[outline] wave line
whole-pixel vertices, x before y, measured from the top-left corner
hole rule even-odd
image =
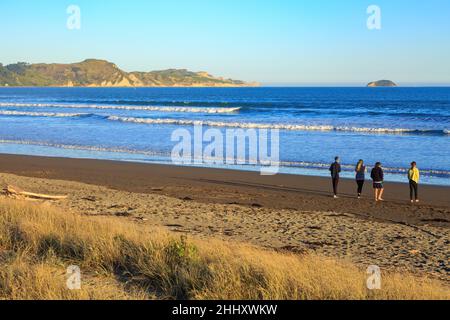
[[[76,113],[60,113],[40,112],[28,112],[8,111],[0,111],[0,115],[7,116],[22,116],[43,117],[79,117],[88,115],[90,114]]]
[[[326,131],[349,132],[374,133],[375,134],[381,133],[394,134],[408,133],[417,134],[437,134],[446,135],[450,133],[450,130],[428,130],[397,128],[380,128],[358,127],[324,125],[281,124],[277,123],[272,124],[266,123],[225,122],[213,121],[165,119],[160,119],[140,118],[130,117],[108,116],[107,120],[143,124],[156,124],[179,125],[185,126],[196,125],[202,125],[212,127],[223,127],[249,129],[275,129],[293,131]]]
[[[240,111],[241,107],[220,108],[214,107],[216,108],[192,107],[183,107],[173,106],[169,107],[161,106],[114,106],[102,105],[74,104],[58,104],[46,103],[42,104],[36,103],[0,103],[0,107],[24,107],[47,108],[68,108],[81,109],[86,108],[90,109],[113,110],[147,111],[159,112],[178,113],[208,113],[212,114],[227,113],[235,113]]]

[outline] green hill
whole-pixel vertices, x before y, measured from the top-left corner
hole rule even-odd
[[[37,86],[72,87],[225,87],[258,86],[258,83],[248,83],[238,80],[226,79],[214,77],[205,72],[192,72],[187,70],[169,69],[169,70],[146,72],[126,72],[120,69],[114,64],[104,60],[89,59],[79,63],[67,64],[30,64],[21,62],[4,66],[0,63],[0,86]]]

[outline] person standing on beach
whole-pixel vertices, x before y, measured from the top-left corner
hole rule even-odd
[[[338,198],[338,187],[340,174],[341,170],[340,159],[339,157],[335,157],[335,162],[332,164],[331,165],[329,169],[331,173],[332,181],[334,196],[335,199]]]
[[[379,162],[377,162],[372,170],[371,175],[373,182],[374,193],[375,197],[375,201],[384,201],[382,197],[384,192],[384,173],[382,168],[382,164]]]
[[[366,165],[365,167],[364,162],[363,160],[359,160],[356,166],[355,170],[356,174],[356,178],[358,199],[360,199],[362,194],[363,188],[365,181]]]
[[[420,176],[420,172],[418,168],[417,167],[417,163],[412,161],[411,166],[411,167],[408,171],[408,175],[410,191],[410,197],[411,203],[417,202],[418,204],[419,200],[418,191],[418,187]]]

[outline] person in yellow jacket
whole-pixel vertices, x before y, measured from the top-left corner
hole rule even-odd
[[[417,167],[417,163],[412,161],[411,166],[411,167],[408,171],[408,175],[410,190],[410,195],[411,203],[417,202],[418,203],[419,202],[418,189],[419,182],[420,178],[420,172],[418,168]]]

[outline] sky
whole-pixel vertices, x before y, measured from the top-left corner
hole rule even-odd
[[[266,84],[331,85],[361,84],[380,79],[388,79],[399,83],[420,84],[450,84],[450,0],[344,0],[104,0],[0,0],[0,63],[7,64],[22,61],[32,63],[69,63],[94,58],[112,61],[125,71],[147,71],[174,68],[182,68],[194,71],[206,71],[214,75]],[[381,10],[381,29],[370,30],[367,26],[368,15],[367,8],[376,4]],[[70,4],[80,7],[80,29],[69,29],[66,24],[71,15],[66,12]]]

